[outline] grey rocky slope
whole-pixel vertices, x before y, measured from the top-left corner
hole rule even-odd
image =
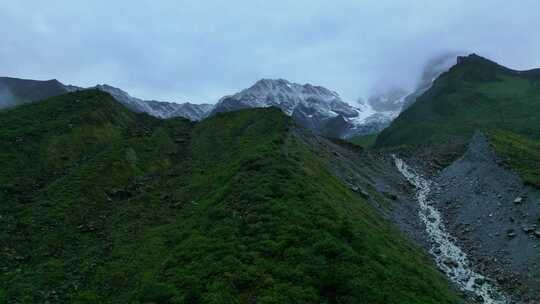
[[[444,225],[456,244],[467,256],[473,270],[493,280],[490,284],[500,287],[503,292],[512,298],[507,302],[525,304],[538,303],[540,296],[540,189],[526,186],[518,175],[506,166],[504,161],[494,151],[486,137],[479,132],[465,145],[461,143],[447,143],[439,145],[431,145],[388,148],[376,151],[382,156],[370,165],[381,167],[380,172],[375,171],[370,174],[370,178],[380,182],[378,189],[392,194],[395,198],[390,217],[407,235],[425,249],[430,250],[432,245],[424,232],[425,224],[418,221],[419,207],[414,204],[412,190],[406,181],[396,176],[391,167],[381,168],[392,160],[390,156],[395,154],[402,158],[431,183],[431,190],[428,199],[441,215]]]
[[[343,101],[337,93],[326,88],[309,84],[302,85],[282,79],[261,79],[252,86],[235,94],[221,98],[212,111],[210,115],[247,108],[266,107],[278,107],[286,114],[292,116],[297,123],[319,134],[335,137],[345,138],[360,134],[367,134],[376,132],[388,124],[391,118],[376,112],[368,104],[361,104],[353,106]]]
[[[448,228],[457,236],[457,240],[462,247],[467,249],[477,268],[488,274],[507,289],[521,295],[523,303],[532,303],[540,298],[540,190],[525,185],[518,175],[501,165],[501,161],[491,147],[486,137],[480,133],[476,133],[463,156],[442,171],[440,175],[435,179],[440,188],[434,194],[432,200],[437,203],[437,208],[445,214]]]

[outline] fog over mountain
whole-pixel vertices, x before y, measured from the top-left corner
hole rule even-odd
[[[1,74],[28,79],[55,79],[83,87],[104,83],[125,89],[135,96],[146,99],[215,103],[222,96],[235,93],[262,78],[282,78],[298,83],[316,83],[335,90],[348,102],[368,98],[382,88],[398,88],[410,91],[417,86],[426,63],[433,58],[445,54],[476,52],[512,68],[525,69],[540,66],[540,36],[531,34],[531,30],[540,24],[537,14],[540,9],[540,2],[529,0],[514,2],[498,0],[464,1],[317,1],[170,1],[108,1],[100,0],[88,2],[57,0],[42,2],[0,0],[1,37],[0,56]]]

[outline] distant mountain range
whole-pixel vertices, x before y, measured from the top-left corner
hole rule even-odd
[[[144,100],[131,96],[126,92],[120,89],[105,84],[103,85],[97,85],[95,88],[110,94],[118,101],[130,109],[136,112],[142,112],[147,113],[155,117],[160,118],[182,117],[194,121],[199,121],[206,117],[213,107],[213,105],[209,104],[176,103],[151,100]]]
[[[197,121],[220,113],[234,111],[247,108],[277,107],[286,114],[294,118],[296,122],[318,134],[333,137],[347,138],[357,135],[369,134],[378,132],[388,125],[399,113],[399,111],[377,111],[367,104],[362,103],[356,106],[351,105],[342,100],[337,93],[326,88],[309,84],[300,85],[281,79],[264,79],[257,82],[252,86],[233,95],[221,98],[215,105],[207,104],[178,103],[150,100],[143,100],[132,96],[120,89],[104,84],[91,87],[108,93],[125,106],[135,112],[143,112],[159,118],[183,117],[193,121]],[[0,108],[5,108],[48,98],[70,92],[87,89],[80,87],[65,85],[56,80],[40,81],[4,77],[0,79]]]
[[[262,79],[252,86],[233,95],[223,97],[216,105],[210,115],[247,108],[270,107],[278,107],[285,113],[293,118],[296,122],[318,134],[334,137],[346,138],[360,134],[367,134],[377,132],[386,126],[392,119],[396,113],[385,113],[377,112],[367,104],[361,104],[353,106],[343,101],[339,94],[326,88],[309,84],[302,85],[282,79]]]
[[[70,92],[85,90],[86,88],[63,84],[56,79],[44,81],[22,79],[6,77],[0,77],[0,109],[38,101]],[[126,92],[120,89],[104,84],[92,87],[110,94],[119,102],[131,110],[137,112],[143,112],[159,118],[183,117],[195,121],[203,119],[210,111],[214,105],[206,104],[176,103],[151,100],[144,100],[131,96]]]
[[[347,138],[377,133],[386,128],[401,111],[409,106],[430,87],[437,77],[455,63],[455,57],[443,56],[430,61],[426,66],[421,79],[415,90],[411,92],[398,87],[394,87],[370,97],[366,103],[361,101],[354,106],[342,100],[338,93],[321,86],[293,83],[283,79],[264,79],[257,81],[254,85],[235,94],[221,98],[216,104],[205,104],[179,103],[151,100],[145,100],[135,97],[120,89],[106,84],[102,84],[92,87],[109,94],[130,110],[164,119],[175,117],[181,117],[194,121],[199,121],[207,117],[226,112],[249,108],[277,107],[302,126],[318,134],[330,137]],[[56,80],[41,81],[2,77],[0,81],[0,109],[37,101],[70,92],[88,89],[70,85],[65,85]]]

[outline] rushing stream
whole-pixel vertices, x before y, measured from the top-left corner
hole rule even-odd
[[[494,286],[490,284],[490,280],[471,269],[469,262],[465,253],[459,248],[450,235],[445,229],[441,214],[437,209],[431,206],[428,196],[431,190],[431,182],[418,174],[403,161],[393,155],[396,166],[400,172],[412,185],[416,187],[416,198],[419,204],[419,217],[424,224],[431,243],[430,253],[434,256],[438,267],[449,277],[451,281],[457,284],[459,288],[473,293],[479,301],[488,304],[504,304],[509,302],[505,298]]]

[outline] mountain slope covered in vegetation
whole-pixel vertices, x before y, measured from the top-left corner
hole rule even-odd
[[[395,230],[359,195],[348,189],[328,171],[324,162],[292,131],[297,126],[278,109],[252,109],[218,115],[196,124],[183,119],[158,120],[147,115],[130,112],[105,93],[87,89],[0,112],[0,160],[3,165],[0,174],[0,270],[0,303],[246,303],[459,303],[459,299],[430,261]]]
[[[472,54],[466,57],[458,57],[458,63],[447,72],[442,74],[428,91],[418,98],[416,102],[408,108],[386,129],[377,138],[376,146],[380,147],[407,144],[418,144],[441,143],[452,141],[467,141],[476,130],[486,131],[496,129],[504,130],[530,137],[540,139],[540,69],[525,71],[516,71],[506,68],[480,56]]]

